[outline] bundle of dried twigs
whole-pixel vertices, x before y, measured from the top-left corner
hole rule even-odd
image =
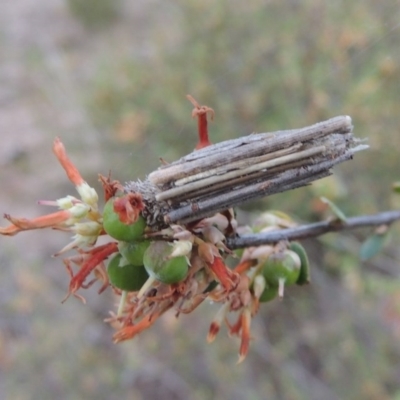
[[[313,181],[330,175],[332,166],[352,158],[354,153],[369,147],[360,140],[353,137],[352,122],[350,116],[339,116],[304,128],[251,135],[226,141],[197,150],[178,160],[167,165],[163,165],[157,170],[149,174],[144,182],[131,182],[126,186],[127,190],[140,192],[149,208],[148,217],[150,226],[174,223],[186,224],[248,201],[303,186]]]

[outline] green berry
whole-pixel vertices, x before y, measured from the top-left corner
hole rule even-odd
[[[255,276],[251,286],[251,291],[253,292],[254,296],[258,298],[260,302],[267,302],[273,300],[278,294],[278,289],[277,287],[273,287],[267,284],[265,277],[261,274],[259,274]]]
[[[262,273],[268,286],[279,288],[279,296],[283,298],[284,288],[285,285],[291,285],[297,282],[300,274],[301,261],[298,255],[294,252],[290,250],[284,250],[286,251],[271,254],[263,265]]]
[[[310,269],[308,257],[306,251],[302,245],[300,243],[296,242],[291,242],[289,246],[289,249],[295,252],[299,257],[301,261],[301,265],[299,277],[296,283],[299,285],[309,284],[311,280],[310,277]]]
[[[169,242],[163,241],[153,241],[144,253],[143,262],[147,272],[151,276],[163,283],[170,284],[177,283],[186,278],[188,271],[188,259],[184,256],[169,258],[174,248]]]
[[[104,208],[103,213],[103,226],[105,231],[112,237],[117,240],[122,241],[128,242],[132,241],[137,240],[143,237],[144,230],[146,226],[146,221],[141,215],[136,222],[132,224],[125,224],[119,220],[119,216],[114,210],[114,202],[115,198],[110,198],[107,202]]]
[[[262,294],[259,299],[260,302],[267,302],[272,300],[278,296],[278,287],[276,287],[266,286]]]
[[[135,266],[139,266],[143,265],[143,260],[144,254],[151,242],[149,240],[137,241],[129,243],[127,242],[118,242],[118,248],[123,257],[131,264]]]
[[[109,262],[107,271],[111,284],[117,288],[128,291],[138,291],[146,281],[148,279],[148,275],[143,265],[139,266],[135,266],[129,263],[118,253]]]

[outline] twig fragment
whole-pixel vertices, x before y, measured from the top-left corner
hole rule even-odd
[[[268,133],[254,134],[201,148],[174,162],[167,165],[163,165],[157,170],[150,173],[146,181],[138,183],[132,182],[126,186],[126,190],[139,191],[151,209],[148,215],[152,215],[153,221],[147,221],[150,225],[155,224],[154,215],[157,215],[157,223],[168,225],[172,223],[185,224],[207,217],[250,200],[307,185],[313,181],[330,175],[332,166],[352,158],[354,153],[369,147],[353,136],[350,116],[339,116],[304,128]]]
[[[375,214],[347,218],[345,222],[331,221],[323,221],[315,223],[298,226],[293,228],[281,229],[263,233],[253,234],[247,234],[240,237],[230,238],[227,239],[227,245],[230,249],[234,249],[269,244],[273,244],[283,240],[288,240],[288,241],[304,239],[319,236],[331,232],[350,230],[361,228],[385,225],[389,225],[400,220],[400,209],[393,211],[388,211]]]

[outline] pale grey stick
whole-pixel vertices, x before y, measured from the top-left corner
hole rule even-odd
[[[160,185],[192,175],[208,169],[243,159],[257,156],[285,148],[300,142],[303,142],[323,137],[333,133],[348,133],[352,131],[351,118],[348,116],[340,116],[313,125],[306,128],[268,133],[254,134],[241,138],[219,143],[194,152],[169,165],[161,166],[158,170],[151,173],[148,177],[149,181],[156,185]]]
[[[187,193],[228,180],[262,170],[299,160],[319,154],[326,150],[325,146],[320,146],[311,148],[284,156],[276,158],[246,167],[231,171],[221,175],[213,176],[180,186],[164,191],[155,196],[157,201],[165,200]]]
[[[179,179],[173,183],[177,186],[181,186],[191,182],[206,178],[226,172],[230,170],[246,168],[254,164],[258,164],[264,161],[273,159],[290,154],[296,151],[301,147],[300,142],[294,146],[285,149],[270,153],[261,156],[248,159],[241,160],[225,165],[202,172],[198,174],[192,175],[185,178]]]
[[[219,143],[191,153],[171,164],[164,166],[151,173],[145,182],[131,182],[126,186],[127,190],[141,192],[146,205],[145,214],[148,224],[156,229],[173,223],[186,224],[238,205],[250,200],[307,185],[316,179],[320,179],[331,174],[331,168],[335,165],[351,158],[356,151],[364,150],[368,145],[359,144],[360,140],[354,138],[352,132],[351,117],[341,116],[301,129],[276,132],[268,134],[255,134]]]
[[[329,168],[335,164],[331,162],[329,165],[322,165],[312,166],[309,170],[301,169],[288,170],[284,172],[277,177],[268,181],[249,185],[237,190],[226,192],[218,196],[214,196],[179,208],[168,213],[165,218],[168,223],[187,223],[194,220],[199,219],[216,212],[215,210],[221,211],[225,209],[239,205],[253,199],[262,197],[304,186],[313,181],[331,175]],[[351,157],[346,155],[345,160]],[[344,161],[342,158],[339,162]]]

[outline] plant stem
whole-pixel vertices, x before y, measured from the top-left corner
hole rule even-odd
[[[238,237],[227,239],[227,246],[232,249],[242,248],[276,243],[283,240],[299,240],[319,236],[331,232],[350,230],[361,228],[385,225],[389,225],[394,222],[400,220],[400,209],[393,211],[388,211],[370,215],[366,215],[347,218],[344,222],[336,220],[330,220],[298,226],[298,227],[283,229],[269,232],[254,234],[249,234]]]

